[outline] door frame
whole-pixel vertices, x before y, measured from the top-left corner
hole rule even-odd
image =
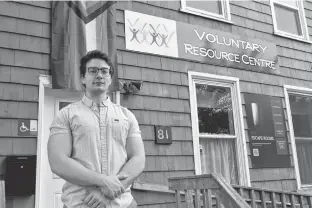
[[[289,85],[284,85],[284,92],[286,108],[288,123],[291,145],[293,158],[293,162],[295,171],[295,176],[297,184],[297,188],[298,190],[307,189],[311,189],[312,185],[302,185],[301,181],[299,168],[298,161],[296,146],[294,133],[293,124],[291,113],[289,98],[289,93],[293,93],[294,94],[310,96],[312,97],[312,89],[310,88],[301,87]]]
[[[42,130],[44,114],[44,102],[45,88],[52,88],[51,81],[51,76],[49,75],[39,75],[39,93],[38,114],[38,126],[37,147],[37,151],[36,172],[36,181],[35,202],[35,208],[40,208],[39,206],[39,202],[40,196],[42,192],[40,191],[42,190],[40,182],[41,164],[42,163],[41,156],[42,149],[41,147],[41,143],[43,136],[43,130]]]
[[[193,144],[194,154],[195,170],[195,174],[197,175],[201,174],[201,168],[199,150],[199,132],[197,131],[198,125],[196,114],[196,109],[197,105],[195,100],[196,96],[193,85],[195,80],[201,80],[219,84],[232,85],[231,89],[233,105],[236,110],[233,110],[233,114],[234,120],[237,116],[240,118],[236,118],[236,122],[234,124],[237,131],[236,134],[237,140],[236,145],[237,165],[238,175],[238,179],[239,185],[246,186],[251,186],[250,180],[250,176],[248,160],[247,147],[245,136],[245,131],[244,126],[242,106],[240,89],[239,84],[239,79],[235,77],[222,76],[213,74],[197,72],[193,71],[188,71],[189,87],[190,98],[191,112],[192,130]]]
[[[36,172],[36,181],[35,202],[35,208],[39,208],[40,203],[40,196],[42,192],[41,190],[42,190],[40,182],[40,175],[43,161],[41,159],[42,150],[41,143],[43,136],[43,125],[44,119],[43,119],[45,114],[44,112],[44,108],[45,102],[44,104],[45,96],[45,89],[48,88],[52,89],[52,78],[50,75],[46,75],[40,74],[39,77],[39,93],[38,114],[38,126],[37,147],[37,151]],[[112,100],[115,101],[116,104],[120,104],[120,91],[116,91],[112,96]]]

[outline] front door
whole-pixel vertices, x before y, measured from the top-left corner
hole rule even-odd
[[[39,132],[38,144],[37,157],[38,157],[37,166],[39,168],[37,172],[37,181],[36,204],[36,208],[62,208],[63,206],[61,199],[61,190],[65,180],[59,178],[58,176],[52,173],[48,160],[47,153],[47,144],[49,136],[49,128],[52,122],[54,117],[59,110],[63,107],[72,102],[75,102],[81,99],[83,93],[78,92],[63,90],[54,90],[48,87],[44,87],[44,96],[42,110],[42,117],[41,121],[39,120],[41,127],[41,132]]]

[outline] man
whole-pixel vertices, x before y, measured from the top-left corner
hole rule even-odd
[[[50,128],[50,137],[48,143],[48,155],[49,161],[52,171],[66,181],[63,187],[62,200],[66,208],[132,208],[137,206],[130,192],[130,186],[143,170],[145,165],[145,155],[143,143],[138,123],[134,115],[127,109],[110,101],[107,94],[114,72],[113,66],[107,55],[99,51],[95,50],[88,53],[81,59],[80,64],[81,81],[85,88],[85,94],[81,101],[69,105],[59,111]]]

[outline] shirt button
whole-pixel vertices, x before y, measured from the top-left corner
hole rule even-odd
[[[104,124],[105,122],[104,121],[100,121],[100,124]]]

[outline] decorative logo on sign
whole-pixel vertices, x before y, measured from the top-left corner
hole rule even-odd
[[[142,24],[136,24],[140,21],[145,21],[139,19],[141,18],[137,18],[133,24],[130,19],[126,19],[128,20],[130,26],[129,29],[130,30],[132,34],[132,39],[131,37],[130,42],[135,41],[140,44],[144,42],[150,45],[156,44],[157,46],[161,47],[165,47],[169,48],[170,42],[172,38],[176,32],[175,30],[171,31],[163,24],[161,24],[153,25],[147,22],[145,22],[142,27]]]
[[[143,14],[125,10],[125,26],[126,44],[126,48],[132,50],[141,51],[155,54],[172,56],[176,57],[178,56],[177,39],[176,26],[176,22],[171,20],[166,19]]]

